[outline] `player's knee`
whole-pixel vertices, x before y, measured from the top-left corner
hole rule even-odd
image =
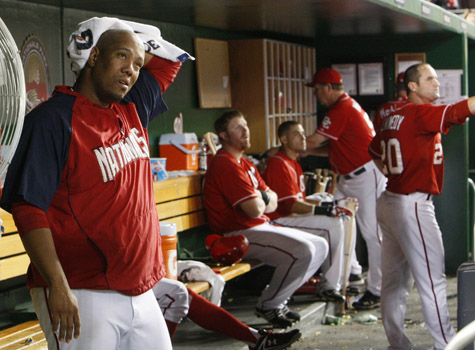
[[[329,250],[329,246],[326,240],[322,238],[317,236],[313,236],[313,237],[306,241],[296,247],[296,250],[299,254],[302,259],[306,259],[310,261],[317,259],[320,260],[325,258],[328,254]]]

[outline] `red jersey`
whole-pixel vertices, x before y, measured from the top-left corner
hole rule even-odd
[[[437,195],[441,193],[443,184],[443,153],[441,139],[441,133],[447,133],[451,126],[455,124],[464,124],[466,120],[471,114],[468,108],[468,104],[466,100],[453,105],[440,105],[407,103],[392,114],[383,121],[380,132],[371,142],[369,150],[373,158],[382,160],[384,165],[383,172],[388,178],[387,190],[400,194],[409,194],[415,192],[422,192]]]
[[[7,211],[11,211],[12,204],[24,201],[46,213],[56,250],[70,287],[74,289],[84,289],[115,290],[127,295],[139,295],[152,288],[165,274],[160,240],[159,223],[155,202],[149,155],[149,140],[146,128],[153,119],[167,110],[160,87],[164,89],[172,82],[179,68],[175,63],[154,57],[140,73],[138,80],[121,102],[112,104],[107,108],[97,105],[82,95],[65,86],[58,86],[50,99],[37,107],[26,116],[21,138],[7,174],[0,205]],[[27,275],[27,283],[30,288],[48,285],[34,265],[30,264]]]
[[[340,174],[348,174],[372,160],[368,152],[368,147],[374,135],[374,131],[372,123],[367,114],[355,100],[345,93],[344,93],[330,109],[317,129],[316,132],[328,138],[329,140],[329,159],[333,172]]]
[[[281,151],[269,159],[266,167],[263,173],[263,178],[273,191],[277,193],[278,197],[278,207],[276,211],[268,214],[271,219],[276,219],[280,217],[292,215],[291,208],[294,202],[298,200],[305,201],[305,182],[302,169],[298,161],[289,158]]]
[[[261,195],[256,193],[256,189],[261,190],[266,190],[269,188],[259,174],[256,168],[250,161],[243,157],[238,161],[229,153],[221,148],[213,158],[206,173],[204,182],[203,193],[203,197],[207,215],[208,222],[212,231],[219,234],[239,230],[245,229],[259,225],[269,221],[269,219],[265,214],[258,218],[250,218],[240,209],[239,204],[253,198],[256,198]]]
[[[383,104],[377,108],[377,113],[374,119],[373,124],[375,132],[378,133],[381,127],[382,121],[385,118],[395,111],[398,107],[399,108],[405,104],[409,102],[408,101],[406,97],[398,97],[398,98],[390,100]]]

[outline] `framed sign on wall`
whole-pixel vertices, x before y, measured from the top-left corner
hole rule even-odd
[[[426,61],[426,53],[396,53],[395,56],[395,76],[396,78],[399,73],[404,72],[405,72],[406,69],[415,64],[421,63],[425,63]]]

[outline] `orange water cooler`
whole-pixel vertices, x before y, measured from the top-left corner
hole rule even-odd
[[[195,133],[184,133],[182,134],[162,134],[159,143],[159,149],[160,157],[167,158],[166,171],[186,170],[198,170],[198,155],[200,152],[198,145],[198,139]]]

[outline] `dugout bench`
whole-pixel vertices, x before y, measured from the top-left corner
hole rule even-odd
[[[174,222],[177,227],[179,246],[179,257],[192,259],[197,255],[203,254],[204,241],[205,233],[194,238],[193,229],[208,232],[202,198],[202,175],[194,175],[181,177],[154,182],[154,194],[158,213],[161,222]],[[25,274],[29,263],[29,259],[24,249],[16,227],[10,214],[0,208],[0,217],[3,221],[5,232],[0,240],[0,288],[7,288],[19,284],[25,286]],[[47,344],[37,320],[31,320],[0,331],[0,349],[19,349],[40,350],[47,349]],[[251,270],[251,263],[242,262],[231,266],[212,267],[214,271],[222,276],[227,281],[246,273]],[[206,281],[186,283],[187,287],[198,293],[203,293],[211,287]],[[199,241],[201,246],[196,249],[192,248],[189,244],[195,244]]]

